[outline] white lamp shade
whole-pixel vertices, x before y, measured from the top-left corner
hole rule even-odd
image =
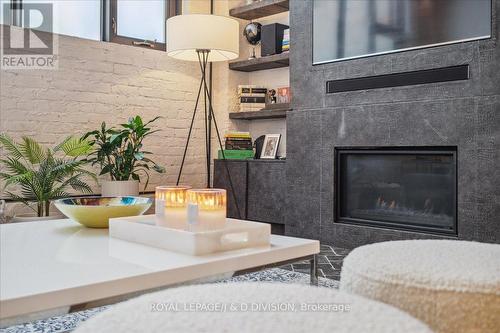
[[[201,49],[210,50],[208,58],[208,62],[225,61],[237,58],[239,54],[239,23],[234,19],[228,17],[212,15],[198,14],[191,14],[189,15],[180,15],[172,17],[167,20],[167,54],[174,58],[190,61],[198,61],[198,55],[196,51]]]

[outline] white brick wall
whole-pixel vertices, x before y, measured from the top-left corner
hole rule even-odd
[[[44,70],[0,71],[0,132],[5,132],[17,139],[26,134],[45,144],[54,145],[70,134],[79,135],[99,127],[103,120],[109,125],[124,122],[129,117],[138,114],[147,120],[160,114],[163,118],[154,124],[163,130],[145,142],[146,148],[154,153],[154,160],[166,167],[167,173],[163,175],[151,173],[151,181],[148,190],[153,190],[157,184],[175,184],[192,114],[200,77],[199,64],[173,60],[163,52],[104,42],[100,42],[59,35],[58,53],[60,57],[58,70]],[[228,129],[249,130],[248,121],[229,121],[227,112],[236,111],[236,85],[251,83],[248,73],[229,71],[227,63],[214,63],[213,84],[214,109],[222,136]],[[204,127],[200,108],[184,169],[182,182],[197,187],[205,187],[205,176]],[[183,13],[207,13],[209,9],[209,0],[183,0]],[[245,0],[216,0],[214,13],[227,16],[230,8],[243,4]],[[240,59],[248,58],[249,47],[244,37],[240,35]],[[218,141],[213,131],[212,156],[217,157]],[[239,20],[241,30],[248,21]],[[96,193],[99,188],[95,186]]]
[[[163,130],[155,134],[145,142],[145,148],[153,152],[155,161],[165,166],[168,172],[163,175],[151,173],[150,191],[158,184],[174,184],[179,167],[199,82],[199,65],[195,63],[177,61],[168,57],[165,52],[150,50],[104,42],[100,42],[59,35],[59,70],[1,70],[0,75],[0,130],[16,138],[26,135],[31,136],[45,144],[52,145],[59,142],[69,134],[79,135],[99,127],[103,120],[109,125],[124,122],[129,116],[140,115],[146,120],[159,115],[164,117],[154,124]],[[205,178],[204,165],[203,122],[199,116],[188,152],[182,182],[203,187]],[[227,122],[227,116],[220,123]]]

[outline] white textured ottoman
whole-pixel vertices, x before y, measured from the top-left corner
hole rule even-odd
[[[225,332],[317,332],[396,333],[431,332],[427,326],[402,311],[384,304],[352,295],[341,293],[334,289],[288,284],[250,283],[216,284],[192,286],[176,288],[147,295],[119,304],[89,320],[78,328],[74,333],[127,332],[173,332],[177,333],[192,332],[208,332],[212,333]],[[349,311],[337,311],[341,306],[350,307]],[[317,307],[321,305],[324,307],[320,312]]]
[[[472,242],[444,240],[411,240],[378,243],[356,248],[345,258],[341,273],[340,290],[353,293],[396,306],[426,323],[437,332],[500,332],[500,245]]]

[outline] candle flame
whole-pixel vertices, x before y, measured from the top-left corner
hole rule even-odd
[[[165,203],[165,207],[186,207],[187,203],[187,191],[191,188],[187,186],[157,186],[155,193],[155,198],[158,200],[163,200]]]
[[[227,201],[226,196],[226,191],[222,189],[202,189],[198,190],[188,190],[188,202],[190,203],[197,204],[200,210],[225,210]]]

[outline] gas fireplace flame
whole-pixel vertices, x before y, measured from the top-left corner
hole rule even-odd
[[[391,210],[408,210],[408,208],[402,207],[401,209],[399,203],[395,200],[387,201],[381,196],[379,196],[376,201],[375,208],[376,206],[376,209],[386,210],[384,211]],[[432,200],[433,199],[428,198],[424,201],[423,212],[425,214],[433,214],[434,212],[434,204]]]
[[[385,209],[395,209],[399,207],[399,206],[395,200],[390,201],[390,203],[386,202],[381,196],[379,196],[376,203],[376,208]]]

